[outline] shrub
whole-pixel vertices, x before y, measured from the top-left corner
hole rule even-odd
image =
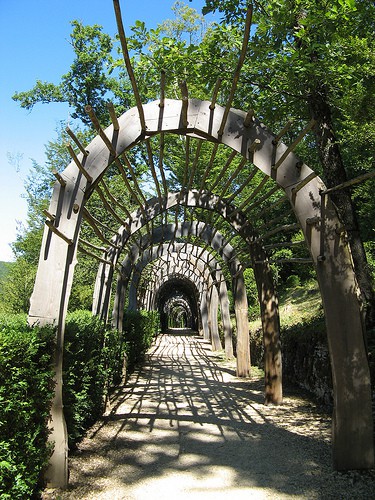
[[[366,252],[367,260],[369,268],[372,278],[375,284],[375,242],[373,241],[366,241],[368,242],[364,242],[364,247]]]
[[[124,358],[126,358],[128,371],[133,370],[135,365],[142,360],[145,352],[151,344],[153,337],[158,330],[159,318],[158,313],[144,311],[127,313],[125,317],[123,334],[111,329],[107,329],[103,321],[96,317],[92,316],[90,312],[81,310],[70,313],[67,317],[65,331],[63,374],[63,391],[64,411],[69,439],[69,447],[73,450],[88,428],[102,415],[105,405],[107,395],[113,386],[118,385],[123,379]]]
[[[287,278],[285,284],[287,288],[293,288],[297,287],[301,285],[300,277],[298,275],[294,274],[287,276]]]
[[[27,327],[25,315],[0,315],[0,499],[30,498],[43,487],[43,475],[49,459],[51,448],[47,443],[48,433],[47,426],[53,394],[53,355],[55,347],[55,331],[52,327],[34,328]],[[67,315],[65,334],[63,372],[63,390],[64,410],[69,438],[69,447],[74,448],[88,427],[100,417],[105,407],[106,396],[111,387],[122,381],[124,357],[129,358],[131,370],[142,359],[159,327],[159,317],[157,313],[144,311],[126,314],[126,329],[124,334],[106,328],[104,323],[88,311],[76,311]]]
[[[67,315],[65,331],[63,370],[63,390],[64,412],[69,438],[69,446],[73,449],[89,426],[93,424],[103,411],[106,386],[105,357],[103,350],[105,337],[105,325],[98,317],[94,316],[88,311],[75,311]]]
[[[105,340],[103,350],[106,374],[106,393],[110,392],[112,388],[118,385],[123,381],[125,377],[128,346],[124,339],[124,335],[116,330],[110,329],[105,332]]]
[[[43,474],[50,455],[50,449],[47,443],[48,434],[47,425],[53,392],[52,354],[54,349],[55,332],[51,327],[31,328],[26,325],[25,316],[15,316],[13,323],[11,316],[0,316],[0,497],[6,499],[30,498],[41,488]]]
[[[124,316],[124,334],[127,346],[128,366],[128,370],[132,371],[136,365],[144,359],[145,353],[150,346],[154,337],[158,332],[160,328],[159,315],[156,311],[148,311],[143,310],[139,311],[127,311]]]
[[[17,314],[7,313],[2,313],[0,316],[0,330],[5,334],[7,330],[14,331],[12,330],[23,331],[26,329],[26,332],[30,330],[27,324],[27,318],[26,314],[22,313]]]

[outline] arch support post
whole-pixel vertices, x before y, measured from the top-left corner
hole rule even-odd
[[[53,444],[53,452],[50,458],[48,468],[45,475],[48,486],[65,489],[68,484],[68,436],[65,418],[64,418],[62,391],[63,386],[62,373],[63,351],[63,343],[64,333],[59,325],[57,332],[57,344],[54,363],[55,373],[54,379],[55,383],[55,390],[51,408],[49,427],[50,429],[49,442]],[[63,327],[66,325],[60,325]]]
[[[230,319],[229,304],[227,288],[226,284],[224,280],[220,275],[219,297],[221,316],[224,333],[225,354],[228,359],[232,359],[234,355],[233,350],[233,341],[232,328]]]
[[[332,428],[332,445],[333,465],[336,470],[369,469],[374,467],[374,442],[370,374],[364,339],[364,329],[361,318],[359,303],[355,295],[355,288],[351,285],[348,276],[337,279],[333,274],[327,272],[327,267],[324,262],[320,264],[318,273],[320,277],[320,283],[324,283],[322,294],[326,316],[326,321],[333,382],[334,406]]]
[[[280,337],[280,330],[278,302],[274,287],[271,271],[267,261],[260,260],[261,263],[254,264],[254,272],[258,289],[258,294],[260,306],[261,319],[263,334],[264,356],[265,388],[265,404],[281,404],[283,399],[282,378],[282,357]]]
[[[250,377],[251,373],[250,348],[248,312],[248,305],[244,280],[242,271],[234,280],[234,287],[233,285],[234,294],[235,312],[237,331],[236,358],[237,362],[237,377]]]
[[[210,339],[210,333],[208,319],[208,306],[206,292],[204,289],[201,293],[201,302],[200,307],[203,335],[203,339],[209,341]]]
[[[324,308],[332,375],[334,404],[332,428],[332,446],[333,466],[336,470],[369,469],[374,467],[374,433],[372,409],[370,372],[365,345],[365,329],[362,319],[359,289],[354,270],[346,233],[337,217],[334,206],[327,197],[320,197],[320,193],[315,193],[315,200],[322,201],[314,206],[321,208],[319,217],[308,219],[304,227],[305,235],[313,257],[319,283]],[[302,198],[299,191],[296,202],[297,213],[301,211],[308,202],[308,197]],[[311,187],[308,192],[308,196],[313,199]]]
[[[218,319],[217,321],[218,313],[218,293],[216,287],[212,284],[210,291],[210,314],[211,322],[210,320],[211,328],[211,343],[213,351],[221,351],[222,347],[219,335],[218,328]]]
[[[123,332],[123,326],[124,306],[126,298],[126,289],[127,281],[123,278],[120,272],[117,277],[117,283],[116,292],[112,314],[112,327],[118,330],[119,332]]]
[[[92,311],[94,315],[98,315],[103,321],[108,322],[108,317],[109,307],[111,295],[111,286],[113,278],[113,269],[109,264],[99,263],[98,271],[94,289],[93,304]]]
[[[48,484],[52,487],[66,488],[68,483],[68,438],[63,409],[62,388],[62,374],[65,322],[76,259],[76,250],[81,218],[79,213],[71,213],[69,218],[62,213],[58,220],[58,231],[51,231],[49,227],[45,226],[37,273],[33,292],[30,301],[28,321],[30,325],[56,325],[56,347],[54,359],[55,377],[55,394],[52,402],[49,440],[54,446],[46,476]],[[55,185],[50,208],[50,213],[57,213],[56,207],[59,203],[64,206],[68,205],[69,192],[68,185],[63,189],[59,185]],[[62,233],[65,238],[60,238]]]

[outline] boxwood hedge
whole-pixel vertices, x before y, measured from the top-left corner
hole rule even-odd
[[[18,499],[31,498],[41,485],[41,479],[49,458],[50,450],[47,441],[48,434],[47,425],[53,390],[52,375],[52,356],[54,345],[55,334],[52,328],[28,328],[25,316],[1,316],[0,321],[0,498]]]
[[[53,357],[55,341],[55,330],[51,327],[31,328],[26,325],[26,315],[0,315],[0,499],[33,498],[43,486],[43,474],[48,463],[51,447],[48,443],[47,425],[53,392]],[[87,429],[103,412],[107,395],[112,388],[124,380],[124,360],[127,360],[126,369],[129,373],[142,359],[159,327],[158,313],[144,311],[127,313],[124,319],[124,334],[108,328],[88,311],[76,311],[67,315],[65,334],[63,372],[63,390],[64,410],[69,437],[69,448],[74,448]]]

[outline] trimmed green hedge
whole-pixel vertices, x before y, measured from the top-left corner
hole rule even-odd
[[[159,328],[159,315],[155,312],[139,311],[126,313],[124,319],[124,334],[114,330],[108,330],[103,322],[88,311],[76,311],[67,315],[64,345],[65,349],[63,371],[63,391],[64,411],[69,438],[69,447],[73,450],[86,431],[102,414],[105,408],[106,398],[112,387],[118,385],[124,379],[124,360],[126,360],[126,370],[129,374],[137,363],[141,362]]]
[[[150,346],[154,337],[160,330],[160,318],[158,312],[141,310],[142,311],[128,311],[125,313],[123,323],[124,333],[127,345],[127,368],[130,373],[137,364],[141,362],[144,358],[145,353]]]
[[[121,380],[123,362],[127,347],[122,335],[116,331],[107,329],[104,323],[98,317],[92,316],[89,311],[76,311],[67,315],[65,334],[63,372],[63,391],[64,411],[69,437],[69,448],[74,448],[85,432],[102,414],[105,406],[106,396],[111,386],[118,384]]]
[[[43,474],[48,462],[51,450],[47,442],[48,434],[47,425],[53,392],[53,371],[52,364],[55,342],[55,330],[51,327],[31,328],[26,325],[26,315],[0,315],[0,499],[21,499],[33,497],[43,486]],[[67,315],[65,334],[63,372],[63,392],[64,410],[69,437],[69,448],[74,448],[85,432],[103,413],[107,395],[111,388],[122,382],[124,377],[124,360],[128,360],[126,368],[129,373],[143,358],[154,337],[159,332],[159,318],[157,313],[143,311],[125,314],[124,334],[108,329],[104,323],[87,311],[76,311]]]
[[[88,311],[76,311],[67,315],[65,331],[63,367],[63,392],[64,412],[69,438],[69,449],[73,448],[84,432],[102,413],[106,378],[103,355],[103,348],[105,333],[105,328],[102,322]]]
[[[0,499],[19,499],[30,498],[42,485],[42,477],[50,455],[50,451],[47,441],[48,434],[47,425],[53,392],[52,375],[52,354],[54,350],[55,331],[50,327],[38,328],[27,327],[25,315],[0,315]]]

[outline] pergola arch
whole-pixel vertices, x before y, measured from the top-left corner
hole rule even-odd
[[[174,255],[180,261],[186,261],[189,257],[191,265],[193,263],[192,273],[201,263],[206,269],[212,279],[206,278],[209,289],[215,287],[216,291],[211,293],[215,293],[214,300],[218,300],[220,307],[222,317],[225,343],[225,351],[228,358],[233,357],[232,334],[232,329],[230,319],[228,297],[227,299],[226,283],[222,271],[218,263],[210,253],[206,251],[202,251],[201,247],[196,246],[188,243],[170,243],[153,247],[148,249],[134,268],[136,272],[133,282],[134,283],[133,292],[133,297],[138,287],[141,273],[145,266],[151,262],[167,255],[174,263]],[[211,338],[213,349],[217,350],[221,349],[221,345],[218,334],[217,325],[217,313],[212,312],[212,316],[211,320],[212,326]],[[155,307],[156,297],[151,303],[151,307]],[[153,283],[149,283],[149,288],[153,286]],[[155,297],[158,290],[154,290]],[[204,338],[209,339],[208,334]]]
[[[112,262],[100,263],[95,288],[93,310],[103,318],[107,317],[110,298],[114,265],[123,246],[128,242],[129,238],[149,222],[167,209],[178,205],[196,207],[218,212],[247,242],[257,281],[262,311],[262,321],[265,334],[265,342],[269,367],[279,364],[279,368],[268,371],[269,401],[280,402],[281,396],[274,398],[274,389],[277,385],[277,378],[281,369],[281,363],[278,334],[278,312],[272,277],[266,258],[266,254],[262,246],[257,242],[256,237],[251,225],[241,212],[218,196],[208,192],[188,191],[190,192],[170,193],[164,199],[156,198],[148,201],[146,214],[133,213],[112,239],[113,244],[117,246],[117,251],[114,247],[108,251],[107,258],[111,255]],[[242,267],[233,254],[233,247],[230,252],[224,259],[228,262],[233,281],[236,321],[238,333],[237,352],[237,376],[249,376],[250,365],[248,315],[248,308]],[[225,248],[229,247],[218,232],[214,229],[211,245],[214,250],[223,249],[225,254]],[[185,224],[186,234],[194,234],[191,228],[200,227],[192,222]],[[209,227],[205,224],[202,230],[209,231]]]
[[[182,296],[177,297],[171,297],[165,301],[163,309],[168,318],[167,323],[167,329],[169,325],[169,319],[171,316],[173,321],[178,322],[182,316],[184,320],[183,323],[182,328],[194,329],[192,320],[193,318],[190,305],[186,299]],[[177,325],[172,325],[175,327]]]
[[[237,273],[240,267],[240,263],[236,257],[234,249],[230,244],[226,242],[224,237],[220,232],[213,228],[208,224],[197,221],[191,221],[178,224],[170,224],[164,225],[153,230],[151,234],[140,240],[130,250],[121,265],[120,276],[126,278],[139,255],[150,243],[157,243],[183,237],[193,236],[201,239],[210,245],[225,261],[229,262],[229,268],[233,275]],[[103,318],[107,313],[106,303],[109,304],[109,296],[110,290],[107,284],[110,280],[108,280],[108,273],[111,272],[111,265],[102,262],[99,266],[96,282],[96,293],[93,309],[96,314],[101,314]],[[170,195],[176,200],[176,194]],[[100,291],[104,286],[107,291]],[[175,206],[176,202],[170,206]],[[197,206],[192,203],[191,206]],[[115,323],[117,327],[119,323]],[[156,202],[157,207],[159,202]]]
[[[192,222],[186,222],[178,225],[172,224],[157,228],[153,231],[152,235],[146,238],[146,246],[149,242],[158,243],[191,235],[201,239],[215,249],[225,262],[231,261],[230,270],[234,284],[234,300],[237,301],[237,311],[242,308],[241,315],[237,314],[236,318],[238,321],[238,331],[244,335],[243,343],[247,345],[248,341],[248,329],[241,330],[241,319],[243,315],[247,315],[247,303],[241,291],[244,287],[243,280],[243,276],[240,264],[236,259],[235,252],[233,248],[225,239],[220,232],[215,230],[208,225],[201,222],[194,221]],[[123,262],[121,270],[118,277],[117,290],[114,304],[113,321],[117,328],[121,328],[122,311],[124,307],[125,299],[125,289],[129,280],[129,276],[132,268],[139,253],[143,247],[141,243],[134,246],[132,250]],[[224,318],[226,326],[225,331],[225,336],[227,340],[226,347],[227,354],[230,358],[234,352],[230,349],[231,339],[231,332],[229,314],[227,312],[228,306],[223,304]],[[219,293],[223,301],[227,300],[226,283],[219,275],[218,279],[221,286]],[[245,355],[244,364],[249,364],[249,352],[245,350],[244,355]],[[276,394],[275,388],[279,382],[274,379],[272,384],[273,394]],[[278,331],[275,331],[271,341],[278,341]],[[279,395],[274,398],[281,403],[281,390]],[[97,278],[102,283],[100,271]],[[214,260],[212,255],[207,257],[212,260]],[[271,370],[274,376],[276,370]]]
[[[143,216],[134,229],[134,233],[158,214],[162,213],[165,206],[173,207],[179,204],[186,206],[205,208],[217,212],[230,223],[234,230],[238,231],[242,238],[247,242],[257,284],[260,304],[265,351],[266,403],[280,403],[282,399],[281,374],[281,352],[280,348],[278,307],[272,275],[263,246],[257,242],[255,233],[252,226],[240,211],[235,211],[234,207],[217,196],[207,192],[202,192],[202,200],[198,191],[178,193],[170,193],[161,204],[157,198],[148,201],[148,217]],[[145,238],[147,242],[149,237],[155,241],[160,241],[161,236],[165,239],[187,236],[191,235],[202,238],[229,263],[229,269],[232,276],[234,296],[236,320],[238,334],[237,341],[237,372],[240,377],[249,375],[250,360],[247,303],[242,266],[235,256],[233,247],[227,243],[220,232],[206,224],[193,221],[180,224],[182,229],[170,225],[162,228],[158,234],[154,232]],[[113,268],[110,264],[100,263],[96,281],[93,311],[103,317],[107,317],[110,298]],[[125,241],[132,234],[131,219],[137,217],[133,214],[127,222],[126,229],[122,226],[117,233],[122,235],[126,231]],[[126,265],[128,269],[133,259],[138,255],[139,247],[142,243],[142,238],[129,254]],[[115,302],[120,312],[125,299],[124,292],[118,290]],[[121,312],[117,314],[116,327],[121,324]],[[121,271],[119,276],[118,287],[124,285]],[[117,297],[123,297],[120,302]],[[102,302],[97,301],[98,296]]]
[[[108,249],[106,255],[107,263],[100,262],[95,289],[93,310],[103,318],[107,317],[111,291],[110,283],[112,282],[114,265],[117,261],[121,252],[132,236],[156,217],[168,210],[177,206],[196,207],[214,212],[223,217],[242,238],[246,239],[249,244],[249,253],[255,263],[255,255],[260,265],[265,267],[264,273],[271,276],[266,264],[266,254],[261,244],[256,241],[256,237],[251,224],[235,206],[228,203],[217,195],[205,191],[201,192],[193,190],[186,192],[169,193],[163,198],[154,198],[147,201],[147,209],[142,214],[138,210],[132,213],[123,226],[119,228],[112,240],[113,247]],[[239,267],[238,261],[231,263],[232,272],[236,274]],[[218,248],[223,246],[223,241],[215,242]],[[188,232],[192,232],[188,225],[184,225]]]
[[[174,272],[173,274],[167,273],[161,274],[161,268],[158,269],[158,274],[154,276],[154,282],[158,289],[153,291],[159,295],[159,300],[157,306],[153,305],[152,304],[151,309],[159,310],[167,304],[179,297],[178,301],[181,301],[183,295],[185,303],[189,304],[190,311],[194,307],[195,315],[192,311],[191,318],[193,318],[196,314],[196,331],[202,323],[201,321],[199,308],[201,301],[201,285],[198,276],[191,273],[187,275]],[[150,292],[147,298],[148,304],[144,303],[143,305],[146,310],[150,306],[150,302],[155,300],[154,296],[152,297]]]
[[[170,262],[164,261],[164,266],[162,265],[156,270],[154,278],[155,291],[157,291],[161,285],[169,281],[171,277],[182,276],[189,281],[193,282],[199,291],[200,314],[201,318],[204,339],[211,342],[213,350],[221,350],[222,348],[217,325],[218,295],[217,290],[210,272],[204,264],[196,258],[194,263],[186,259]],[[173,258],[173,254],[169,254],[167,258]]]
[[[100,133],[85,149],[89,153],[82,153],[60,174],[54,188],[49,210],[50,220],[45,228],[36,281],[30,304],[29,323],[57,323],[56,392],[52,413],[54,430],[52,436],[56,443],[54,458],[60,484],[66,482],[67,471],[66,458],[67,454],[61,391],[62,349],[65,319],[75,265],[80,229],[86,203],[111,163],[116,162],[125,151],[140,142],[160,133],[174,133],[225,145],[248,160],[284,190],[304,235],[318,278],[325,312],[334,388],[333,454],[335,468],[367,468],[373,466],[372,424],[370,378],[365,348],[358,289],[345,232],[329,197],[320,195],[325,186],[320,178],[271,132],[253,116],[249,124],[246,112],[214,106],[208,101],[193,99],[181,101],[165,99],[162,108],[158,100],[143,105],[145,127],[140,123],[138,108],[131,109],[118,118],[118,125],[112,125]],[[129,234],[125,228],[115,236],[105,257],[111,264],[110,269],[117,264],[119,253],[116,247],[128,240]],[[191,192],[176,194],[175,205],[184,196],[193,198],[210,210],[207,193]],[[139,209],[137,219],[130,222],[131,232],[140,228],[143,215]],[[256,273],[264,274],[261,256],[254,264]],[[228,216],[235,222],[241,207],[233,208]],[[164,196],[167,204],[162,208],[168,211],[174,195]],[[238,224],[238,232],[245,233],[249,227]],[[251,248],[262,251],[254,237]],[[151,207],[145,206],[144,210],[148,215]],[[217,207],[224,201],[218,197]],[[113,280],[109,272],[105,279]]]

